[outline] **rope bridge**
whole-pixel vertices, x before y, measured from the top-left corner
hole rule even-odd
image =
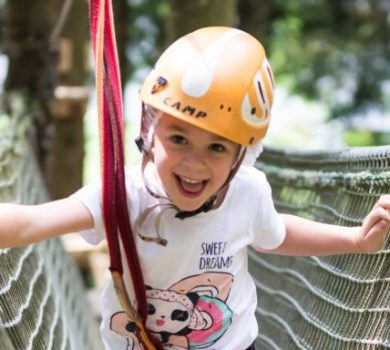
[[[387,243],[387,248],[378,254],[299,258],[275,256],[250,252],[250,269],[255,278],[259,296],[257,313],[260,331],[257,341],[257,349],[357,349],[366,350],[390,348],[390,249]],[[89,314],[80,277],[72,261],[64,251],[59,240],[51,240],[40,244],[14,249],[0,250],[0,349],[14,350],[31,349],[35,350],[58,349],[69,349],[78,350],[99,349],[94,323]],[[290,213],[325,222],[347,225],[359,224],[381,193],[389,193],[390,175],[390,147],[379,147],[331,153],[298,154],[272,150],[264,152],[257,166],[266,172],[272,186],[276,206],[280,211]],[[24,111],[19,111],[13,119],[0,114],[0,200],[31,204],[48,200],[25,135],[30,122]]]
[[[262,349],[354,349],[369,350],[390,348],[390,243],[388,239],[385,249],[377,254],[367,255],[352,255],[317,257],[290,257],[266,255],[250,251],[250,271],[255,278],[259,299],[257,311],[260,333],[257,340],[257,348]],[[323,222],[352,226],[360,224],[381,194],[390,193],[390,146],[383,147],[359,148],[332,153],[299,153],[271,150],[265,151],[256,165],[265,172],[271,184],[276,207],[281,212],[290,213]]]
[[[43,350],[54,349],[91,350],[101,349],[95,322],[90,316],[80,275],[72,260],[64,250],[58,238],[38,244],[19,248],[0,250],[0,350]],[[39,174],[30,146],[26,141],[26,131],[32,118],[26,118],[26,114],[21,110],[11,117],[0,115],[0,201],[30,204],[42,202],[48,198]]]

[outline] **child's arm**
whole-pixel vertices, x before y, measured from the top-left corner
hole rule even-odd
[[[369,213],[360,227],[346,227],[319,223],[294,216],[281,214],[286,227],[286,236],[284,242],[277,248],[273,250],[261,250],[259,251],[285,255],[313,256],[355,253],[371,253],[380,250],[383,246],[390,228],[390,195],[386,195],[381,197],[377,203]]]
[[[62,235],[68,233],[93,228],[93,219],[89,211],[81,202],[74,198],[70,197],[64,199],[37,205],[21,205],[4,203],[0,203],[0,248],[21,246]]]

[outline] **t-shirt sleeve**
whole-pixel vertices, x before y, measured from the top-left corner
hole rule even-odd
[[[281,245],[285,238],[286,232],[284,223],[280,215],[276,211],[273,201],[271,188],[264,174],[261,172],[260,181],[256,186],[261,186],[262,190],[260,200],[259,198],[257,207],[258,213],[256,216],[256,227],[255,238],[252,246],[267,250],[275,249]]]
[[[94,223],[94,228],[89,230],[80,231],[81,236],[89,243],[95,245],[99,243],[105,239],[105,233],[101,207],[101,185],[98,183],[85,186],[70,196],[75,198],[84,204],[92,215]]]

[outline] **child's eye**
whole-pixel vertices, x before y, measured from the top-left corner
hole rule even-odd
[[[187,139],[184,137],[180,135],[174,135],[170,137],[170,139],[173,143],[178,144],[182,144],[180,145],[187,144]]]
[[[226,151],[226,147],[224,145],[216,143],[214,143],[210,145],[209,148],[211,151],[219,153]]]

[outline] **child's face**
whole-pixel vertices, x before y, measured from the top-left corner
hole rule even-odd
[[[219,190],[226,180],[239,152],[239,145],[225,139],[212,133],[205,131],[168,115],[164,114],[156,128],[154,136],[153,155],[158,174],[165,190],[173,202],[180,210],[187,211],[196,210],[201,206],[214,194]]]

